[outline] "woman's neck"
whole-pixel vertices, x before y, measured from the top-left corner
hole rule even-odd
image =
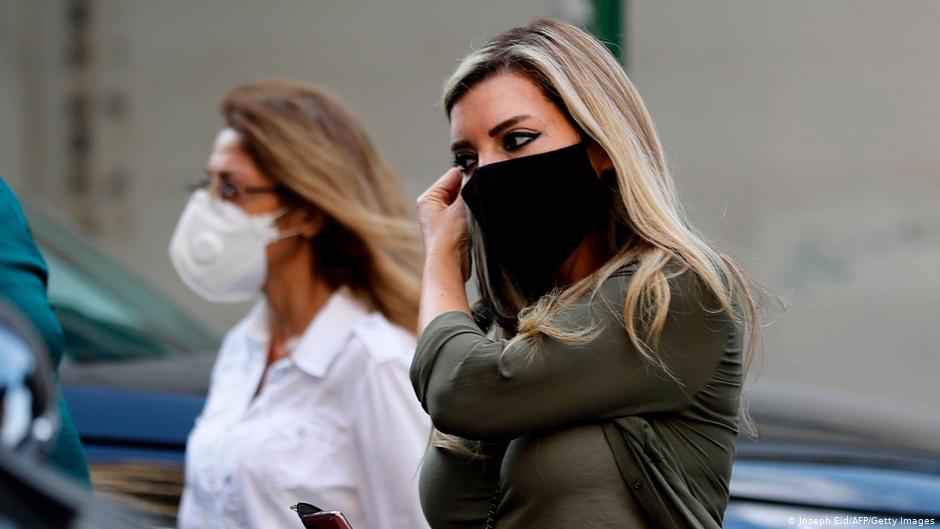
[[[289,338],[302,334],[314,318],[325,305],[333,292],[324,278],[315,272],[312,254],[308,257],[296,259],[284,264],[274,273],[269,276],[263,288],[268,304],[271,333],[272,350],[281,345]]]
[[[560,284],[570,285],[590,275],[602,267],[611,257],[604,240],[603,223],[598,223],[592,231],[581,242],[559,269],[556,276]]]

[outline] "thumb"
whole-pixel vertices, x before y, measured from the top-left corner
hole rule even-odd
[[[459,168],[452,168],[446,172],[434,183],[429,191],[433,191],[435,195],[444,200],[446,204],[451,204],[455,202],[459,195],[461,184],[461,173]]]

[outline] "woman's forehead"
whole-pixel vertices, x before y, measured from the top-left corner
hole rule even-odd
[[[247,184],[267,182],[269,178],[261,173],[250,156],[244,148],[241,135],[233,129],[225,128],[220,131],[216,137],[208,161],[208,170],[212,172],[226,172]]]
[[[214,168],[221,165],[236,164],[241,165],[248,159],[248,155],[243,149],[240,136],[233,129],[224,129],[218,133],[213,144],[209,159],[209,163],[210,167]]]
[[[450,119],[451,140],[455,141],[484,134],[493,126],[506,119],[516,115],[527,114],[537,119],[551,117],[553,111],[558,114],[558,109],[545,95],[539,86],[529,77],[519,72],[510,70],[496,74],[480,82],[468,91],[456,102],[451,110]]]

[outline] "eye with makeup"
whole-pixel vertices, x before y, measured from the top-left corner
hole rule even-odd
[[[512,152],[521,148],[533,141],[542,134],[538,132],[530,131],[516,130],[505,134],[502,138],[502,145],[505,150],[509,152]]]
[[[471,168],[476,164],[477,154],[470,152],[456,152],[452,154],[451,164],[452,166],[460,169],[462,173],[467,174],[471,171]]]
[[[517,130],[504,134],[501,138],[501,144],[503,149],[507,152],[513,152],[519,150],[539,137],[541,132]],[[474,152],[470,151],[459,151],[453,153],[451,163],[452,166],[459,168],[465,174],[469,174],[477,162],[478,155]]]

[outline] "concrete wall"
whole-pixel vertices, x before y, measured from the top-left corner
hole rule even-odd
[[[389,2],[291,1],[267,2],[215,0],[155,2],[140,0],[93,0],[92,88],[98,99],[94,122],[95,146],[92,163],[96,174],[87,198],[79,201],[58,189],[70,167],[64,152],[66,126],[61,111],[69,86],[64,80],[63,49],[67,47],[66,0],[20,0],[2,4],[3,26],[11,36],[0,57],[3,79],[22,79],[17,70],[23,62],[41,57],[45,131],[42,143],[46,186],[28,180],[22,135],[24,83],[0,83],[0,111],[7,125],[0,140],[0,170],[24,196],[49,207],[51,214],[79,227],[113,256],[219,328],[228,328],[246,311],[246,305],[226,306],[206,304],[179,281],[167,257],[167,245],[177,218],[188,197],[183,187],[201,177],[214,136],[221,126],[218,108],[221,98],[239,83],[271,77],[286,77],[318,83],[336,95],[364,125],[413,198],[449,167],[447,124],[439,101],[442,82],[474,44],[480,45],[491,35],[540,15],[560,15],[572,10],[564,3],[541,0],[471,2],[415,0]],[[48,27],[33,49],[23,50],[26,28],[19,22],[39,5],[41,23]],[[126,113],[119,119],[110,119],[105,108],[116,94],[126,102]],[[110,178],[116,171],[125,176],[118,186]]]
[[[629,24],[631,72],[657,124],[694,223],[734,255],[792,306],[767,329],[762,377],[826,386],[900,399],[936,408],[940,403],[940,391],[934,383],[940,368],[940,330],[934,321],[940,313],[940,137],[940,34],[935,29],[940,3],[903,1],[778,2],[741,0],[687,1],[630,2]]]
[[[767,329],[761,377],[866,392],[928,406],[940,405],[940,391],[930,384],[940,371],[938,308],[940,257],[940,90],[939,34],[940,3],[921,1],[836,0],[831,2],[726,0],[700,1],[630,1],[626,16],[629,69],[655,119],[693,222],[792,306]],[[63,219],[73,220],[114,257],[222,329],[235,321],[246,308],[206,305],[180,283],[166,257],[166,244],[187,197],[182,186],[199,175],[218,126],[217,101],[237,83],[271,76],[292,77],[329,86],[365,125],[413,197],[448,167],[446,123],[438,101],[441,83],[464,54],[495,32],[538,16],[578,13],[578,1],[456,2],[223,1],[175,2],[95,0],[95,56],[90,85],[106,107],[115,98],[126,103],[126,113],[95,113],[97,145],[92,163],[97,178],[84,200],[69,199],[60,186],[70,167],[63,153],[63,47],[67,39],[63,0],[9,0],[0,4],[0,169],[24,195],[48,205]],[[27,129],[36,106],[38,96],[39,128]],[[26,138],[38,138],[39,151],[29,151]]]

